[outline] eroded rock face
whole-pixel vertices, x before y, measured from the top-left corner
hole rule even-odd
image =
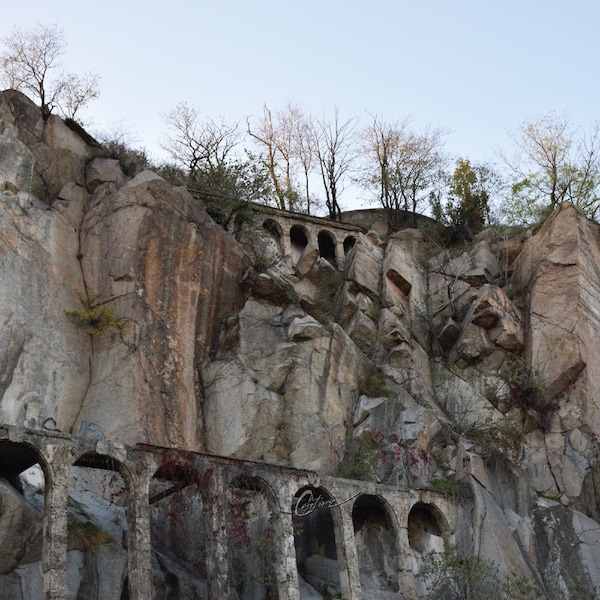
[[[474,507],[453,539],[467,548],[477,547],[507,571],[525,572],[526,562],[546,579],[573,570],[590,586],[600,584],[600,573],[590,566],[598,504],[600,334],[600,232],[574,208],[566,204],[525,240],[496,240],[486,231],[469,250],[434,252],[421,232],[406,230],[383,239],[376,232],[358,233],[341,271],[314,246],[292,259],[283,252],[282,231],[266,243],[250,228],[235,238],[218,227],[194,198],[147,170],[131,179],[95,145],[54,116],[44,122],[37,108],[19,93],[0,94],[0,378],[0,422],[93,435],[128,444],[145,442],[332,473],[350,456],[366,462],[352,473],[391,484],[422,486],[436,479],[473,481]],[[10,565],[5,585],[19,588],[24,566],[9,552],[1,565]],[[113,316],[112,326],[101,333],[87,312],[91,306]],[[71,549],[73,588],[86,578],[82,557]],[[3,507],[15,500],[14,489],[2,492]],[[366,574],[365,587],[388,593]],[[567,541],[578,539],[578,552],[566,553]],[[106,558],[121,569],[122,555]],[[554,535],[556,545],[538,541]],[[81,325],[72,316],[85,314]]]

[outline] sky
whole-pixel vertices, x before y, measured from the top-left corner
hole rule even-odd
[[[390,122],[411,118],[415,130],[438,126],[446,129],[445,149],[451,156],[467,158],[474,162],[499,162],[498,150],[507,150],[520,124],[555,111],[586,130],[600,117],[600,45],[597,30],[600,25],[600,4],[591,0],[411,0],[304,0],[300,2],[265,0],[143,0],[105,0],[100,3],[30,0],[6,3],[0,12],[0,38],[5,38],[15,26],[22,28],[53,24],[63,29],[68,46],[61,67],[75,73],[93,72],[100,77],[100,95],[81,115],[91,133],[125,133],[133,146],[145,149],[154,159],[166,158],[160,144],[169,131],[164,117],[181,101],[197,109],[201,117],[245,123],[248,118],[260,119],[264,103],[275,112],[292,102],[318,118],[331,116],[336,106],[343,118],[355,117],[366,125],[371,112]],[[364,205],[358,191],[349,188],[341,197],[342,209],[359,208]]]

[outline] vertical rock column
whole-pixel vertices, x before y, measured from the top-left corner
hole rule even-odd
[[[68,480],[71,463],[70,445],[63,439],[49,440],[45,453],[50,471],[50,477],[46,484],[45,508],[43,534],[43,545],[42,560],[44,587],[44,599],[49,600],[67,600],[67,514]]]

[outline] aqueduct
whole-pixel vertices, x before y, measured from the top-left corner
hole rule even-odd
[[[339,568],[339,587],[344,598],[351,600],[362,598],[361,585],[379,586],[357,549],[363,547],[358,541],[359,536],[372,536],[380,548],[381,560],[388,561],[397,579],[385,582],[388,593],[401,593],[398,597],[416,598],[412,560],[428,546],[423,537],[432,536],[442,543],[448,542],[456,527],[457,505],[451,498],[430,490],[395,486],[323,476],[313,472],[140,444],[128,447],[96,437],[5,425],[0,428],[0,475],[10,481],[35,464],[39,464],[45,477],[42,560],[44,600],[65,600],[67,596],[67,508],[69,472],[74,467],[118,472],[123,479],[128,551],[127,579],[130,600],[146,600],[153,597],[152,570],[152,551],[155,538],[161,536],[155,525],[165,519],[153,517],[153,511],[167,498],[181,496],[184,489],[189,491],[186,502],[196,501],[203,552],[199,555],[200,540],[194,538],[190,555],[206,573],[208,598],[226,598],[231,585],[231,569],[235,567],[227,556],[241,539],[231,518],[233,508],[247,504],[250,498],[256,513],[264,511],[263,528],[244,529],[244,537],[270,540],[273,562],[271,569],[277,599],[299,600],[299,576],[306,561],[318,555]]]

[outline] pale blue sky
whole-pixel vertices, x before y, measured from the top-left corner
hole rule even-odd
[[[0,37],[5,37],[15,24],[21,27],[55,23],[64,30],[68,44],[63,67],[74,72],[92,71],[101,76],[101,95],[82,116],[93,123],[91,131],[125,129],[134,141],[155,157],[160,157],[160,138],[168,132],[162,116],[184,100],[206,116],[244,122],[247,116],[260,115],[264,102],[274,111],[291,102],[320,117],[331,114],[336,104],[343,116],[367,119],[365,110],[391,121],[412,117],[416,129],[429,125],[447,128],[446,149],[452,154],[476,161],[497,160],[493,150],[510,147],[509,132],[514,132],[523,120],[539,117],[553,110],[568,115],[572,123],[587,128],[600,117],[598,72],[600,4],[591,0],[513,0],[397,1],[307,0],[300,2],[260,0],[181,1],[128,0],[96,2],[34,0],[8,3],[1,11]],[[343,208],[360,207],[352,192],[341,197]]]

